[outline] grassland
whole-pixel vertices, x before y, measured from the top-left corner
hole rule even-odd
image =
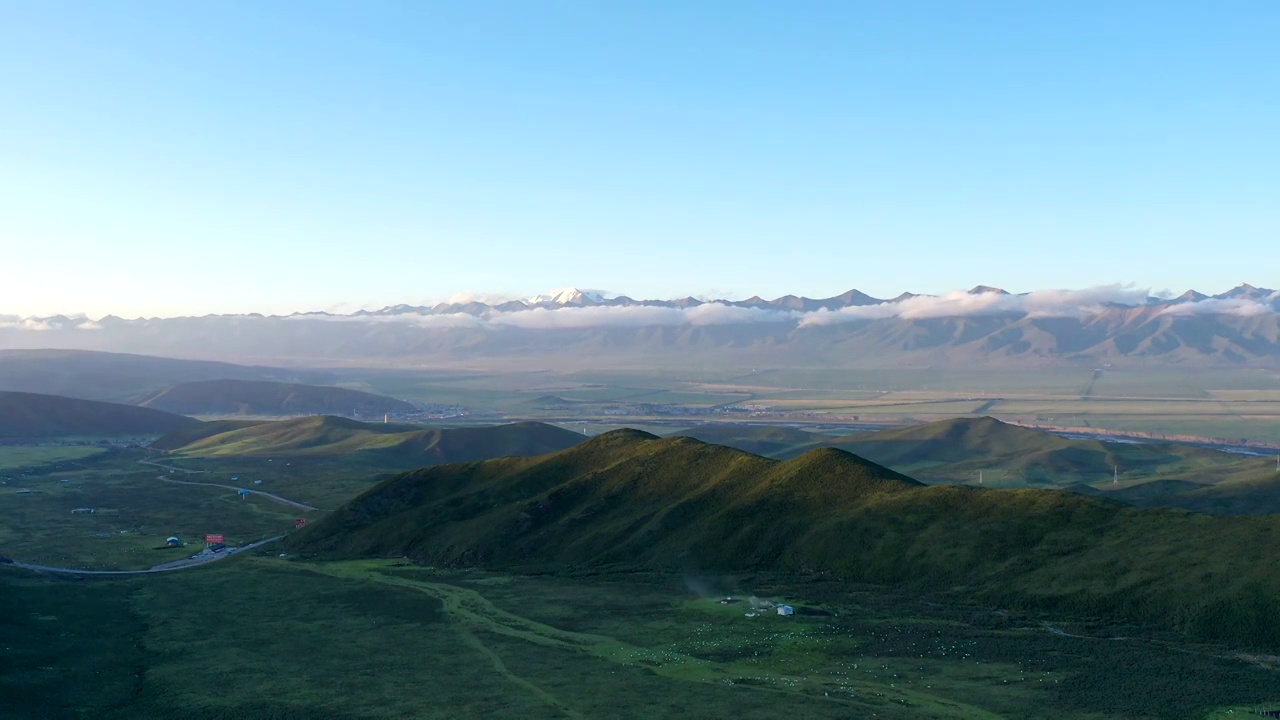
[[[965,370],[917,368],[840,370],[791,368],[739,368],[731,366],[687,370],[575,371],[562,373],[468,372],[423,374],[391,371],[361,374],[361,388],[421,401],[458,403],[481,417],[498,413],[515,418],[573,417],[604,422],[607,411],[623,408],[629,422],[641,422],[649,416],[626,409],[641,404],[669,404],[698,409],[731,404],[768,405],[798,421],[819,422],[833,420],[909,424],[977,414],[1013,421],[1060,424],[1274,442],[1280,442],[1280,374],[1256,369],[1183,371],[1169,368],[1129,369],[1050,367],[1020,370]],[[542,396],[562,397],[573,402],[569,407],[544,408],[532,401]]]
[[[167,471],[137,462],[149,456],[142,450],[112,450],[79,465],[29,468],[21,480],[22,489],[31,491],[19,494],[11,485],[0,486],[0,554],[24,561],[54,566],[102,569],[139,569],[184,557],[202,545],[205,533],[221,533],[234,545],[272,536],[292,527],[296,516],[318,517],[258,496],[239,498],[234,491],[222,488],[172,484],[159,480]],[[181,478],[231,484],[230,478],[201,475]],[[176,535],[188,544],[184,547],[167,548],[165,538]],[[346,498],[366,484],[357,481],[346,488]],[[94,508],[94,513],[72,513],[79,508]],[[288,471],[281,473],[262,472],[259,477],[275,477]],[[254,487],[246,474],[244,486]]]
[[[68,464],[98,456],[106,452],[104,448],[88,446],[42,446],[0,445],[0,473],[10,470],[21,470]]]
[[[932,601],[886,590],[783,575],[700,576],[618,572],[586,577],[517,575],[437,569],[396,562],[307,563],[262,554],[183,573],[126,580],[60,581],[0,569],[0,623],[9,652],[0,655],[0,695],[14,720],[57,718],[224,720],[235,718],[655,718],[660,717],[753,718],[1203,718],[1231,707],[1254,708],[1280,699],[1277,670],[1225,647],[1198,645],[1128,627],[1100,626],[1085,619]],[[797,606],[798,615],[743,617],[752,595]],[[725,594],[739,599],[732,605],[718,603]]]

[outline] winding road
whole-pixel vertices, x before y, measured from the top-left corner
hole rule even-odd
[[[283,539],[283,534],[237,548],[230,548],[218,553],[203,553],[192,557],[165,563],[145,569],[135,570],[92,570],[51,566],[13,561],[4,563],[13,567],[40,572],[88,576],[123,576],[162,573],[202,566],[263,545]],[[273,494],[224,484],[175,480],[165,475],[156,478],[167,483],[196,486],[206,486],[238,491],[244,490],[296,509],[316,512],[318,508]],[[206,471],[184,469],[147,460],[139,460],[141,464],[149,465],[173,472],[188,474],[199,474]]]
[[[185,481],[175,480],[163,475],[157,478],[164,482],[175,484],[206,486],[214,487],[238,491],[247,489],[251,494],[259,495],[272,500],[300,510],[315,511],[319,509],[309,505],[270,493],[223,484]],[[140,463],[176,472],[188,474],[198,474],[206,471],[189,470],[146,460],[139,460]]]
[[[29,563],[17,562],[8,563],[13,567],[35,571],[74,575],[113,576],[120,576],[150,574],[187,569],[208,564],[257,547],[280,540],[285,536],[281,535],[259,541],[240,547],[232,548],[216,553],[203,553],[194,557],[170,562],[140,570],[91,570],[57,567]]]

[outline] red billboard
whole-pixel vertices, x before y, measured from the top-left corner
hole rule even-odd
[[[305,526],[307,522],[305,518],[299,518],[294,520],[294,524],[295,528],[300,528]]]
[[[209,544],[224,543],[224,535],[220,534],[207,534],[205,537],[205,542]]]

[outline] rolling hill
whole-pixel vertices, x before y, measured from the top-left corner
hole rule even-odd
[[[1229,515],[1280,514],[1280,474],[1272,465],[1258,470],[1251,478],[1214,484],[1184,483],[1159,488],[1160,492],[1144,491],[1145,485],[1152,485],[1156,483],[1135,486],[1109,494],[1136,505],[1147,507],[1177,507],[1210,514]]]
[[[851,454],[825,447],[782,462],[685,438],[661,439],[637,431],[619,430],[550,456],[429,467],[389,479],[285,541],[293,551],[324,557],[407,557],[432,564],[512,568],[533,571],[645,567],[690,572],[782,571],[893,585],[989,603],[1120,617],[1250,646],[1280,644],[1280,577],[1270,570],[1280,561],[1280,520],[1265,517],[1225,518],[1162,510],[1144,510],[1068,493],[1038,490],[995,490],[956,486],[927,486]]]
[[[204,434],[185,429],[175,436],[161,438],[151,446],[179,455],[205,457],[260,456],[330,457],[343,456],[358,461],[363,459],[390,466],[405,467],[513,456],[531,456],[569,448],[585,439],[582,435],[551,425],[533,422],[491,426],[427,429],[414,425],[367,423],[332,416],[318,416],[219,428],[222,432]]]
[[[329,376],[326,372],[238,365],[229,363],[159,357],[122,353],[67,349],[0,349],[0,391],[30,392],[112,402],[131,402],[141,395],[183,382],[223,378],[254,380],[325,381]]]
[[[838,436],[810,433],[792,428],[745,426],[728,423],[698,427],[676,433],[784,460],[818,447],[836,447],[929,483],[978,483],[981,472],[983,485],[1001,487],[1078,487],[1110,480],[1117,467],[1127,484],[1140,480],[1178,480],[1198,485],[1254,476],[1261,465],[1256,459],[1189,445],[1169,443],[1123,443],[1084,439],[1070,439],[1051,433],[1004,423],[989,417],[946,420],[902,428]]]
[[[50,395],[0,391],[0,440],[30,440],[72,436],[142,436],[160,434],[201,425],[195,419],[151,409]]]
[[[833,445],[832,437],[795,428],[782,426],[758,426],[735,423],[718,423],[698,426],[667,435],[667,437],[688,437],[708,443],[728,446],[762,456],[776,458],[790,457],[810,449]]]
[[[219,379],[184,383],[149,394],[138,401],[137,405],[177,413],[191,415],[310,415],[316,414],[375,417],[390,413],[398,414],[415,412],[413,404],[393,398],[345,388],[250,380]]]

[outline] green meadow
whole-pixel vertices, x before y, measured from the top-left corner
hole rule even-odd
[[[52,579],[0,568],[0,614],[6,647],[20,649],[0,655],[0,689],[9,719],[66,718],[214,720],[237,718],[642,718],[665,717],[738,718],[1198,718],[1280,702],[1275,665],[1222,647],[1200,645],[1080,618],[1032,615],[998,608],[946,604],[876,588],[781,575],[706,576],[616,572],[585,576],[529,576],[430,568],[393,561],[315,563],[276,558],[274,550],[186,572],[122,580]],[[767,608],[748,618],[752,600],[792,603],[797,615],[783,618]]]

